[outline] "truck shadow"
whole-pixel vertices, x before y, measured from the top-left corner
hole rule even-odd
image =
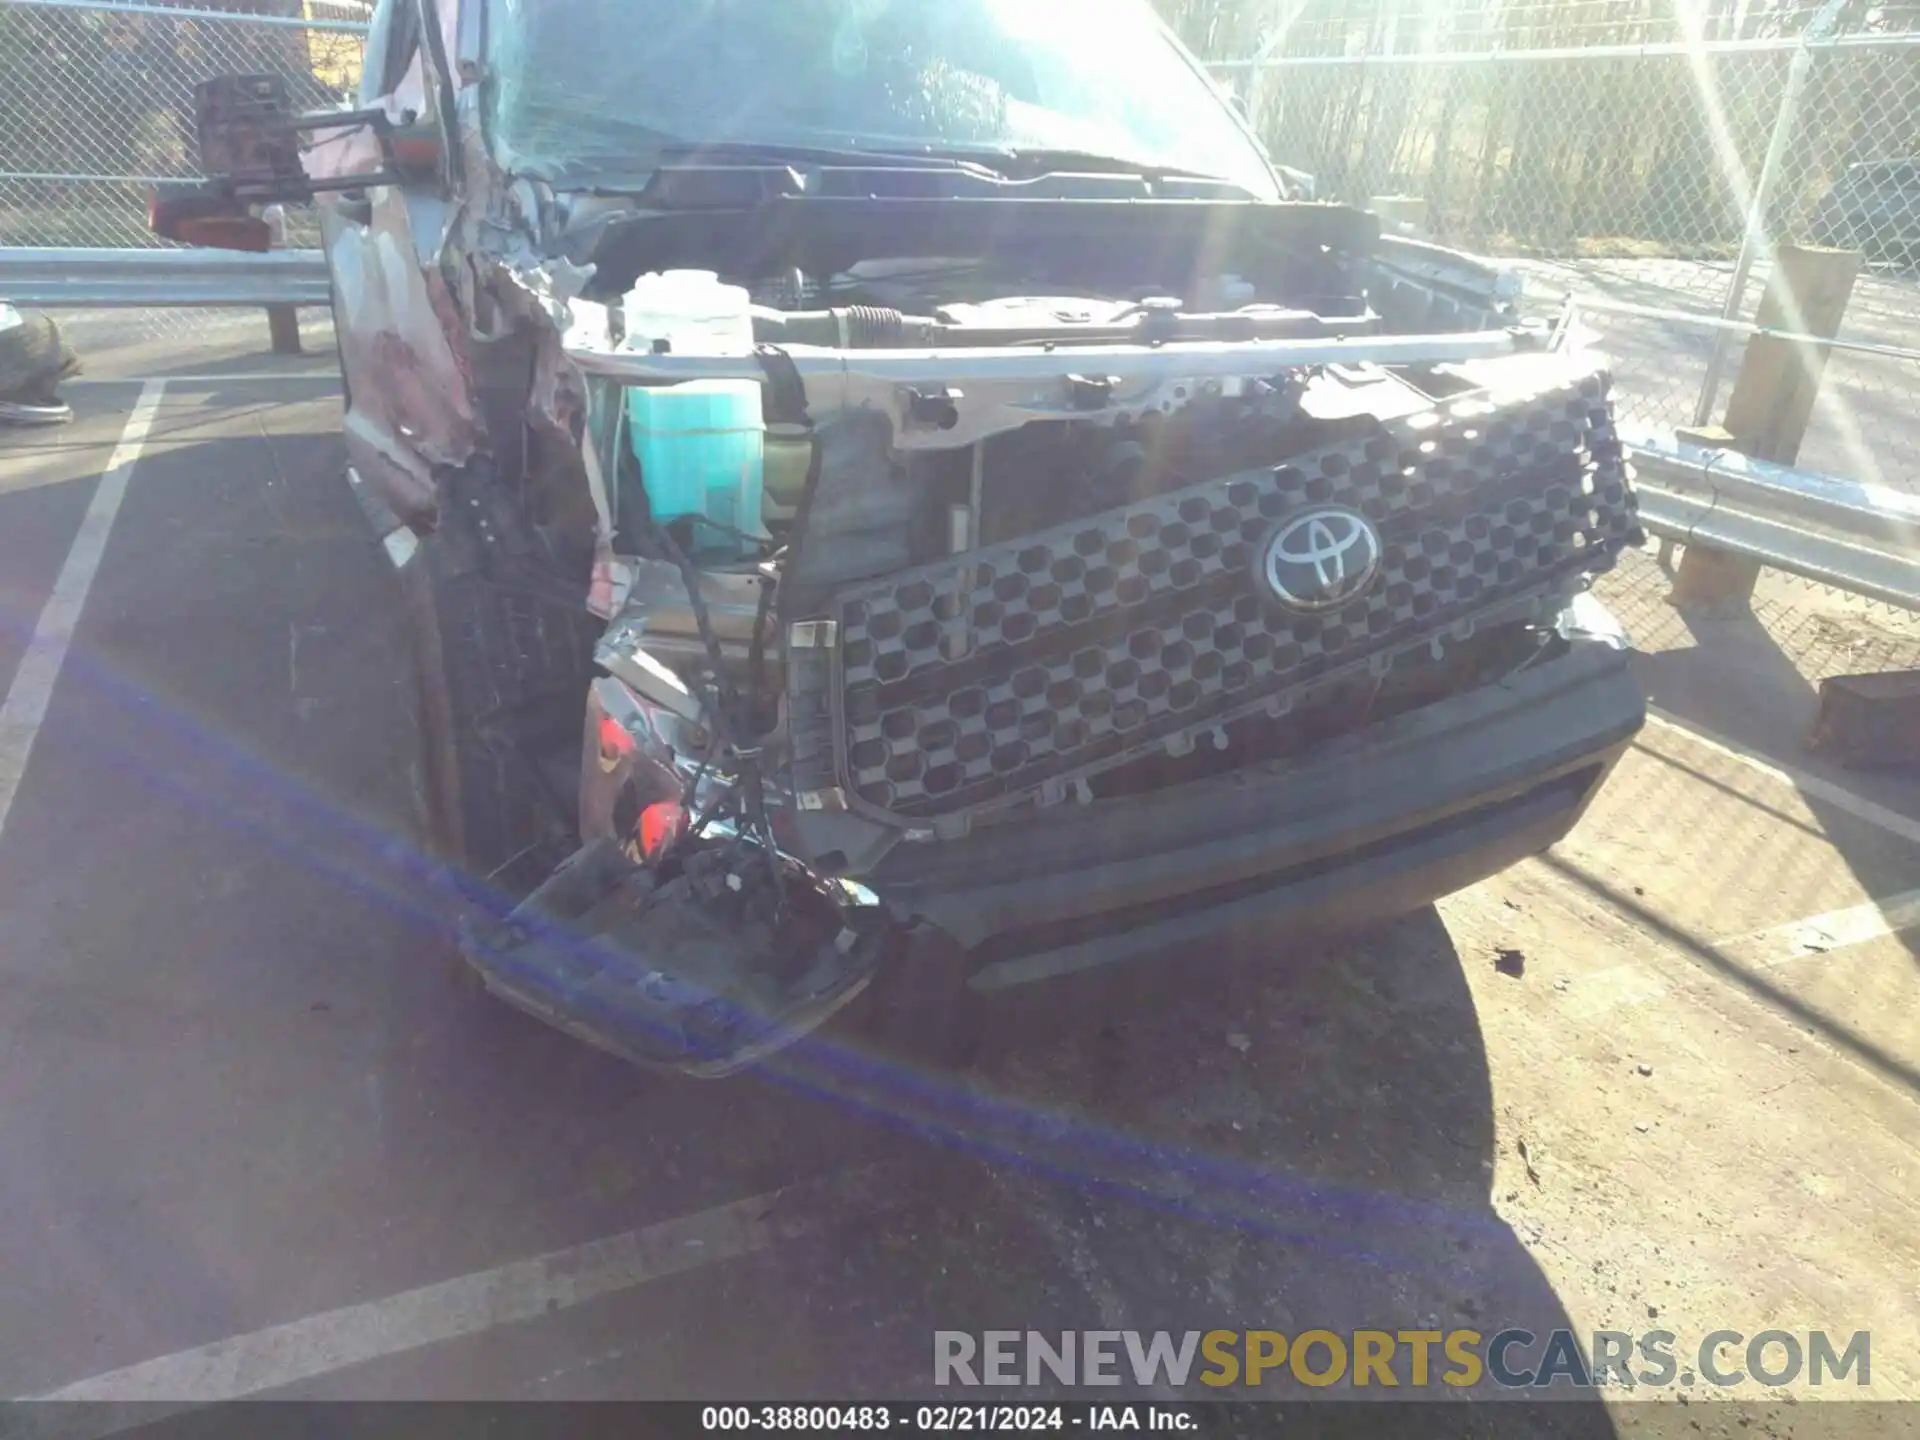
[[[1206,1331],[1357,1332],[1528,1330],[1539,1340],[1512,1349],[1516,1370],[1538,1365],[1547,1336],[1572,1324],[1547,1279],[1489,1201],[1496,1139],[1487,1059],[1460,957],[1432,908],[1372,934],[1336,943],[1269,934],[1227,935],[1205,953],[1166,957],[996,997],[983,1053],[965,1076],[809,1052],[789,1061],[784,1073],[835,1071],[844,1090],[929,1146],[917,1203],[893,1213],[838,1260],[845,1270],[828,1280],[803,1265],[811,1354],[847,1357],[827,1393],[933,1394],[929,1346],[934,1330],[1078,1331]],[[1121,1351],[1119,1384],[1102,1390],[1046,1382],[1014,1392],[946,1390],[941,1398],[1494,1398],[1567,1399],[1570,1386],[1508,1393],[1447,1363],[1436,1340],[1427,1385],[1415,1388],[1411,1346],[1397,1343],[1392,1366],[1399,1389],[1352,1385],[1350,1367],[1331,1385],[1304,1384],[1284,1362],[1249,1386],[1206,1387],[1198,1377],[1216,1368],[1197,1358],[1183,1387],[1141,1387]],[[1547,1433],[1612,1435],[1603,1406],[1555,1405]],[[1309,1350],[1303,1373],[1323,1376],[1335,1353],[1321,1345]],[[811,1390],[823,1376],[790,1377]],[[875,1332],[875,1312],[895,1322]]]
[[[1574,1327],[1550,1282],[1491,1202],[1496,1139],[1488,1059],[1458,952],[1431,908],[1373,933],[1335,942],[1272,934],[1225,936],[1205,953],[1164,957],[996,998],[983,1051],[965,1072],[925,1066],[865,1046],[843,1026],[755,1073],[712,1085],[650,1078],[495,1007],[468,1013],[465,1072],[477,1085],[435,1084],[442,1146],[482,1109],[515,1113],[517,1167],[545,1150],[554,1211],[583,1220],[581,1182],[616,1176],[587,1233],[835,1174],[875,1174],[897,1194],[820,1228],[819,1238],[767,1250],[747,1277],[696,1284],[651,1302],[640,1293],[607,1324],[607,1359],[528,1390],[500,1373],[472,1383],[528,1398],[870,1399],[970,1401],[1303,1399],[1556,1400],[1527,1414],[1530,1433],[1603,1437],[1615,1432],[1594,1391],[1503,1387],[1450,1361],[1436,1338],[1423,1385],[1401,1331],[1478,1332],[1477,1353],[1502,1330],[1531,1332],[1507,1353],[1512,1371],[1533,1372],[1553,1332]],[[935,1385],[935,1332],[1036,1331],[1056,1346],[1065,1331],[1171,1332],[1332,1332],[1344,1347],[1332,1384],[1306,1384],[1284,1360],[1247,1386],[1195,1354],[1184,1384],[1140,1383],[1116,1338],[1118,1383],[1094,1388],[1043,1373],[1011,1390]],[[1387,1332],[1396,1387],[1352,1384],[1353,1332]],[[667,1316],[674,1339],[670,1371],[645,1358]],[[1324,1377],[1336,1354],[1316,1342],[1302,1373]],[[738,1336],[753,1334],[753,1366],[739,1364]]]

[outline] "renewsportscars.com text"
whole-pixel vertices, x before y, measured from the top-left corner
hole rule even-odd
[[[1673,1331],[1594,1331],[1582,1342],[1564,1328],[1540,1336],[1523,1328],[1486,1333],[1474,1330],[1237,1331],[937,1331],[933,1339],[934,1381],[937,1386],[1102,1386],[1246,1388],[1291,1383],[1312,1387],[1396,1388],[1471,1387],[1487,1381],[1507,1389],[1703,1387],[1722,1390],[1795,1384],[1868,1386],[1871,1378],[1871,1333],[1859,1330],[1838,1340],[1826,1332],[1716,1330],[1687,1345]]]

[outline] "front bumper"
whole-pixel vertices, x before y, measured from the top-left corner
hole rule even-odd
[[[1571,829],[1645,719],[1645,703],[1619,640],[1575,636],[1564,656],[1499,683],[1427,707],[1287,762],[1245,770],[1146,796],[1055,808],[974,832],[964,840],[899,848],[866,881],[895,911],[921,915],[980,953],[975,989],[1006,989],[1159,952],[1214,932],[1280,924],[1293,933],[1343,928],[1413,910],[1551,846]]]
[[[1215,931],[1282,926],[1289,938],[1405,913],[1547,848],[1570,829],[1646,718],[1644,704],[1612,620],[1590,601],[1562,617],[1570,645],[1559,659],[1322,746],[1295,760],[1242,770],[1143,796],[1030,812],[955,841],[900,847],[863,880],[860,923],[802,974],[774,986],[773,951],[702,918],[705,912],[655,894],[652,872],[635,870],[610,838],[587,847],[506,920],[470,930],[462,949],[494,993],[562,1030],[639,1062],[706,1078],[733,1073],[801,1037],[865,990],[913,916],[932,922],[967,947],[974,990],[1004,990],[1173,949]]]

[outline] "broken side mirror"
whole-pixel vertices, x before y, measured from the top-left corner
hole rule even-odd
[[[303,201],[311,197],[311,186],[301,158],[299,123],[292,112],[285,77],[270,75],[224,75],[197,85],[195,93],[198,146],[203,174],[220,178],[237,198],[256,203]]]
[[[192,246],[258,252],[271,249],[272,231],[268,221],[252,214],[250,208],[231,194],[221,182],[182,182],[157,185],[149,199],[149,228],[160,237]]]
[[[439,174],[445,155],[439,126],[408,113],[395,122],[384,109],[324,111],[296,115],[291,111],[285,78],[277,75],[228,75],[196,86],[198,136],[203,174],[225,178],[237,195],[256,203],[290,203],[311,199],[316,190],[361,187],[370,183],[429,178]],[[314,133],[349,131],[368,127],[379,137],[384,167],[376,174],[316,181],[307,171],[301,156],[302,137]]]
[[[320,192],[353,191],[438,174],[444,158],[444,143],[436,127],[405,116],[398,125],[381,109],[292,114],[285,78],[275,75],[226,75],[196,86],[197,131],[204,182],[169,182],[157,186],[150,201],[149,224],[157,235],[187,244],[263,252],[273,244],[272,225],[252,212],[255,206],[309,202]],[[317,179],[308,174],[302,156],[303,134],[357,128],[370,128],[379,138],[384,165],[377,171],[340,174]]]
[[[310,199],[311,190],[301,161],[297,131],[290,113],[285,79],[274,75],[231,75],[214,78],[195,87],[197,134],[202,172],[215,178],[202,182],[169,182],[156,185],[149,202],[149,227],[160,237],[195,246],[263,252],[270,248],[273,236],[269,223],[251,212],[254,204]]]

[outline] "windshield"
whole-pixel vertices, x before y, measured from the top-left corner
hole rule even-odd
[[[488,0],[489,132],[505,168],[559,182],[638,176],[654,169],[663,147],[728,143],[890,151],[1070,150],[1153,168],[1230,180],[1262,199],[1279,198],[1275,179],[1235,116],[1141,0]]]

